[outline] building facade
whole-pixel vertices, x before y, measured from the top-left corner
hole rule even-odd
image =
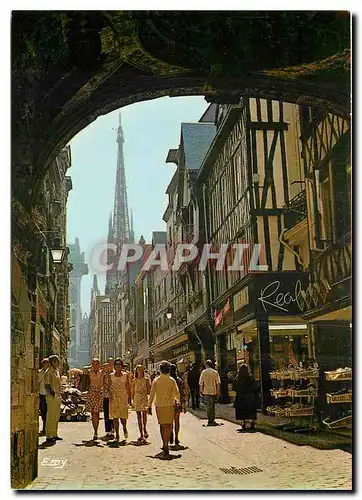
[[[199,257],[206,239],[205,224],[205,215],[203,207],[203,194],[197,183],[197,176],[200,167],[216,133],[215,120],[217,105],[210,105],[198,123],[182,123],[179,149],[169,151],[166,161],[177,164],[175,175],[177,179],[177,184],[170,194],[170,202],[164,217],[175,236],[171,251],[179,244],[189,246],[197,250],[198,256],[190,261],[183,263],[175,273],[176,281],[178,289],[181,293],[181,308],[176,310],[177,322],[183,319],[184,334],[186,339],[178,352],[183,353],[185,362],[195,362],[200,363],[206,359],[214,357],[214,339],[212,333],[212,318],[209,303],[207,275],[205,271],[198,269],[199,263]]]
[[[287,300],[288,304],[276,302],[276,296],[291,297],[299,283],[306,283],[307,277],[292,248],[283,239],[284,223],[283,206],[303,190],[304,174],[301,157],[299,109],[297,105],[246,97],[238,105],[223,107],[218,117],[218,131],[201,167],[199,178],[205,189],[205,205],[209,242],[215,250],[225,252],[225,267],[218,271],[215,265],[209,265],[208,269],[211,286],[211,304],[214,311],[214,329],[216,344],[216,356],[222,379],[224,401],[227,401],[231,380],[236,374],[238,362],[246,362],[254,376],[260,382],[264,408],[270,401],[270,373],[274,364],[279,363],[293,351],[297,351],[304,359],[308,357],[308,344],[309,332],[307,324],[300,319],[300,311],[295,301]],[[234,244],[244,245],[241,255],[235,253],[240,251]],[[278,351],[274,352],[274,345],[278,346]]]
[[[68,259],[72,266],[72,270],[70,274],[70,291],[69,296],[70,318],[70,329],[71,333],[69,351],[69,363],[70,367],[84,366],[89,364],[90,359],[89,340],[85,334],[84,325],[84,320],[81,308],[81,281],[83,276],[88,274],[88,267],[85,261],[84,252],[80,251],[79,239],[75,238],[75,244],[69,244],[69,254]]]
[[[99,359],[101,363],[106,362],[109,357],[117,358],[117,344],[118,334],[116,318],[117,306],[117,297],[116,292],[112,294],[95,296],[94,305],[92,315],[92,336],[91,357]]]
[[[288,237],[290,243],[298,245],[301,233],[309,244],[309,258],[305,260],[309,278],[308,286],[304,289],[301,303],[302,317],[312,326],[314,356],[318,362],[321,373],[352,366],[352,225],[351,150],[350,143],[351,139],[350,126],[348,121],[324,111],[304,107],[300,107],[302,154],[305,173],[305,189],[303,193],[303,209],[305,216],[303,220],[295,220],[291,217]],[[336,420],[338,412],[347,414],[351,409],[352,395],[349,406],[342,408],[338,405],[327,404],[326,392],[331,392],[331,387],[326,381],[326,377],[321,376],[319,383],[319,408],[323,418],[330,414],[330,420]]]
[[[69,192],[72,187],[71,178],[66,175],[71,163],[70,147],[65,147],[52,164],[41,186],[39,200],[42,200],[35,208],[31,219],[26,218],[19,205],[14,201],[12,209],[12,224],[14,232],[12,240],[12,313],[11,376],[12,388],[11,411],[11,454],[12,486],[21,488],[37,476],[37,457],[39,424],[38,405],[38,370],[42,359],[52,354],[59,355],[61,373],[67,372],[67,348],[69,340],[69,319],[68,296],[70,267],[68,263],[66,241],[66,206]],[[25,240],[30,248],[34,247],[34,253],[31,260],[24,246]]]
[[[127,353],[129,350],[133,358],[133,364],[143,364],[147,369],[152,368],[153,364],[152,352],[150,348],[154,340],[154,322],[155,320],[153,312],[153,293],[154,287],[152,266],[148,271],[143,269],[144,264],[150,256],[153,248],[152,244],[147,244],[142,236],[139,242],[143,249],[143,255],[140,261],[140,269],[135,281],[135,315],[136,337],[131,339],[130,343],[127,347]]]

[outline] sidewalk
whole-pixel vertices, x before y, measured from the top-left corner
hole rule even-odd
[[[315,432],[289,432],[277,427],[277,425],[290,424],[290,420],[277,418],[272,416],[264,415],[258,412],[257,419],[257,429],[262,433],[279,438],[291,443],[298,445],[308,445],[321,450],[335,449],[339,449],[352,453],[352,437],[337,435],[327,430],[323,431],[319,430]],[[216,403],[216,419],[222,419],[241,425],[235,418],[235,410],[232,404],[224,404]],[[200,409],[193,410],[191,406],[188,409],[189,412],[201,419],[207,419],[206,414],[206,407],[200,400]]]

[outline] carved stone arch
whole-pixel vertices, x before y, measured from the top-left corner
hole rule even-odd
[[[207,100],[222,104],[239,102],[243,95],[321,106],[335,114],[349,118],[350,64],[350,14],[346,12],[277,12],[244,12],[130,11],[75,11],[29,12],[15,11],[12,16],[13,152],[13,188],[30,206],[36,202],[39,187],[50,164],[65,145],[79,132],[99,116],[129,104],[162,96],[203,95]]]

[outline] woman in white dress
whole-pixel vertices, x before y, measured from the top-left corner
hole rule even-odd
[[[119,440],[119,419],[121,420],[125,441],[128,437],[127,427],[128,411],[128,402],[130,395],[130,391],[129,378],[126,372],[123,371],[123,362],[119,357],[114,362],[114,370],[110,375],[110,386],[109,393],[110,397],[109,404],[109,413],[110,419],[113,419],[114,427],[116,435],[115,440],[117,443]]]
[[[144,369],[142,365],[138,365],[135,370],[135,376],[132,382],[132,397],[134,409],[137,414],[138,424],[140,432],[140,438],[137,440],[140,442],[144,442],[148,437],[148,433],[146,428],[147,424],[148,402],[148,396],[150,392],[150,387],[151,385],[150,380],[145,374]]]

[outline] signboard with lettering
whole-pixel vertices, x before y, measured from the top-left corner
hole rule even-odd
[[[254,293],[253,300],[259,313],[264,313],[277,316],[282,315],[301,315],[305,309],[305,303],[304,299],[306,290],[308,286],[307,277],[307,273],[285,273],[266,273],[262,275],[255,276],[253,285]]]
[[[236,294],[233,298],[234,311],[236,311],[244,306],[249,303],[249,298],[248,287],[245,287]]]
[[[230,311],[230,300],[229,298],[223,308],[219,311],[215,310],[214,315],[215,327],[218,326],[224,322],[225,315]]]
[[[190,349],[189,345],[188,344],[184,344],[180,346],[173,349],[173,357],[177,357],[188,352]]]

